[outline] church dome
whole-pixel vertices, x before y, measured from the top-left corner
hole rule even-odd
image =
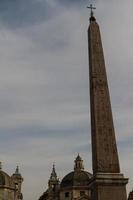
[[[14,188],[14,186],[11,178],[8,174],[1,170],[0,171],[0,187],[4,186],[5,187]]]
[[[89,172],[83,171],[74,171],[72,172],[71,172],[64,177],[61,183],[61,188],[67,187],[78,186],[87,186],[89,182],[92,177],[92,176]]]
[[[75,161],[74,171],[71,172],[64,177],[61,183],[61,188],[69,187],[78,186],[87,186],[89,182],[92,177],[92,174],[86,171],[84,171],[83,161],[81,157],[78,155]]]

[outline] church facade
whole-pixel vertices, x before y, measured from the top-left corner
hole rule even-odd
[[[5,172],[2,170],[1,163],[0,165],[0,200],[23,200],[23,196],[21,192],[21,188],[23,180],[23,179],[20,173],[19,174],[19,170],[18,165],[15,172],[12,176],[10,176]]]
[[[84,167],[82,158],[78,155],[76,159],[75,158],[74,170],[66,175],[60,182],[58,178],[55,170],[55,166],[53,166],[52,172],[50,178],[48,182],[48,188],[42,195],[39,199],[40,200],[91,200],[91,192],[89,188],[89,183],[92,177],[92,174],[84,170]]]

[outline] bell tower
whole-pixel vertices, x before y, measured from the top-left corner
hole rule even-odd
[[[19,167],[17,165],[15,173],[12,175],[12,178],[15,185],[16,191],[16,195],[15,195],[17,200],[22,200],[23,198],[23,194],[22,196],[21,190],[22,186],[23,178],[20,173],[19,171]]]
[[[50,178],[48,182],[48,184],[49,188],[53,188],[54,190],[54,186],[55,188],[58,184],[59,186],[59,180],[56,173],[55,169],[55,165],[53,163],[53,166]]]
[[[95,18],[93,13],[93,9],[95,9],[91,4],[90,6],[91,12],[89,29],[88,30],[88,38],[89,60],[89,68],[90,90],[90,98],[91,120],[91,126],[92,148],[93,175],[93,178],[90,185],[92,190],[92,200],[127,200],[126,189],[126,185],[129,180],[124,178],[123,174],[120,173],[120,168],[115,135],[112,113],[108,84],[103,50],[99,26]]]

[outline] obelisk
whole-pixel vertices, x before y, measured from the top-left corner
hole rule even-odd
[[[89,62],[90,92],[90,97],[91,119],[91,125],[92,147],[92,151],[93,173],[93,178],[90,184],[92,191],[92,200],[127,200],[126,189],[126,185],[129,180],[124,178],[123,174],[120,173],[120,169],[117,148],[114,128],[110,98],[108,86],[104,56],[101,39],[100,30],[92,11],[93,8],[92,5],[88,8],[91,8],[91,12],[90,23],[88,31]]]

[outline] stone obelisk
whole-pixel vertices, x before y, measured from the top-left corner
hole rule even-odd
[[[111,106],[107,78],[103,51],[100,33],[100,30],[92,11],[93,7],[91,5],[91,12],[90,23],[88,31],[89,56],[89,63],[90,85],[90,97],[91,119],[91,124],[92,146],[93,176],[90,186],[92,190],[92,200],[127,200],[126,189],[126,185],[129,180],[124,178],[123,174],[120,173],[120,169],[117,148],[114,127]]]

